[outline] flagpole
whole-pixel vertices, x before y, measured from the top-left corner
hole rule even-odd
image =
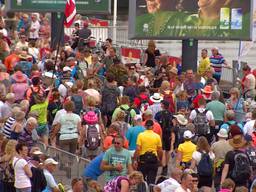
[[[62,35],[64,32],[64,27],[65,15],[63,12],[61,20],[61,28],[60,33],[57,40],[57,46],[55,59],[54,66],[54,70],[52,75],[52,79],[54,79],[54,74],[56,73],[56,69],[58,58],[58,56],[60,48],[61,41]],[[53,80],[53,86],[55,82]]]

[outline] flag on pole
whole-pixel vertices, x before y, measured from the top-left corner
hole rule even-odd
[[[70,27],[72,24],[75,18],[76,14],[76,5],[75,0],[67,0],[65,8],[64,14],[66,18],[65,19],[64,24],[66,27]]]
[[[141,51],[140,49],[132,48],[122,47],[121,50],[121,57],[122,63],[126,64],[131,63],[140,63]]]

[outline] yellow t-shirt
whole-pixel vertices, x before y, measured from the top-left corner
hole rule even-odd
[[[203,75],[206,71],[206,70],[210,68],[211,64],[210,66],[210,61],[209,57],[207,57],[205,58],[203,60],[203,58],[200,60],[198,69],[198,73],[201,75]]]
[[[194,144],[190,141],[185,141],[185,142],[179,145],[178,147],[178,151],[181,152],[182,156],[182,160],[180,161],[184,162],[188,162],[192,160],[192,155],[195,150],[196,152],[196,145]]]
[[[147,152],[153,152],[156,156],[157,154],[157,148],[162,147],[162,144],[160,136],[151,130],[145,130],[145,131],[139,134],[137,140],[137,145],[141,147],[140,154],[138,155],[142,155]]]
[[[38,124],[46,124],[47,122],[47,113],[48,103],[49,105],[48,101],[43,102],[45,103],[36,104],[30,107],[32,108],[30,110],[31,112],[34,111],[38,112]]]
[[[89,57],[85,57],[84,59],[88,64],[89,65],[93,64],[92,63],[92,56],[90,55]]]

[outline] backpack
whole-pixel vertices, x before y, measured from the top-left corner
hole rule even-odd
[[[161,117],[159,123],[160,124],[163,131],[164,132],[170,132],[172,127],[171,116],[170,112],[166,110],[165,110],[161,112]]]
[[[184,133],[187,129],[188,130],[186,126],[178,124],[177,127],[177,132],[178,144],[180,144],[184,142]]]
[[[39,93],[40,93],[40,89],[41,89],[40,87],[38,91],[33,91],[35,90],[31,87],[28,89],[27,90],[25,93],[25,97],[27,95],[27,91],[30,90],[31,90],[31,94],[29,100],[29,108],[32,108],[30,107],[36,104],[36,98]]]
[[[201,159],[198,164],[197,167],[197,169],[199,176],[212,176],[213,172],[213,162],[210,158],[209,154],[207,153],[201,153]]]
[[[246,153],[249,158],[250,164],[254,170],[255,168],[256,170],[256,149],[253,147],[248,147],[250,148],[246,149]]]
[[[117,98],[119,95],[119,93],[118,88],[114,89],[111,89],[106,86],[103,88],[102,95],[102,112],[106,114],[112,113],[115,109],[117,106]]]
[[[85,124],[86,138],[85,147],[89,149],[90,150],[96,150],[100,145],[101,138],[100,137],[100,128],[98,124],[87,124],[86,126]]]
[[[4,164],[1,169],[1,181],[8,183],[14,183],[15,179],[15,175],[14,168],[15,167],[17,163],[20,159],[17,159],[12,166],[12,162],[8,161],[7,161],[1,164]]]
[[[241,151],[233,151],[235,152],[234,159],[234,167],[232,171],[231,169],[231,178],[236,182],[243,180],[242,181],[249,179],[251,174],[250,162],[248,157],[247,154]]]
[[[125,122],[130,124],[131,125],[132,124],[132,120],[131,113],[132,108],[128,108],[127,110],[122,107],[120,107],[121,110],[125,112]]]
[[[128,178],[124,176],[119,176],[115,178],[108,182],[104,187],[103,191],[106,192],[121,192],[121,181],[124,180],[128,181],[129,182]]]
[[[71,97],[71,101],[73,101],[75,105],[74,113],[78,114],[79,116],[83,108],[83,98],[79,95],[74,95],[72,96]]]
[[[205,111],[201,113],[198,109],[195,109],[197,114],[195,119],[194,120],[195,130],[198,136],[199,135],[207,135],[208,131],[209,131],[210,127],[208,123],[207,116],[206,117],[207,110],[205,110]]]
[[[14,173],[14,169],[11,162],[7,161],[8,162],[2,162],[0,168],[0,181],[9,183],[13,183],[15,180]]]

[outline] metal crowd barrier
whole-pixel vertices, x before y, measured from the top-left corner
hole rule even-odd
[[[117,32],[116,42],[119,46],[123,46],[140,47],[146,47],[148,42],[148,40],[129,40],[128,35],[128,26],[116,26],[118,33]],[[113,26],[109,26],[107,27],[88,27],[90,28],[92,32],[92,36],[96,38],[97,41],[105,41],[105,39],[110,38],[114,39],[113,38],[113,31],[114,27]],[[71,35],[74,28],[70,27],[72,28],[65,28],[64,30],[66,35]]]
[[[90,160],[84,158],[68,152],[52,146],[47,146],[47,147],[42,143],[38,143],[38,146],[44,154],[50,157],[55,159],[59,163],[57,167],[57,169],[53,174],[56,180],[57,181],[62,183],[66,185],[70,185],[73,178],[81,177],[83,173],[84,167],[89,164]]]

